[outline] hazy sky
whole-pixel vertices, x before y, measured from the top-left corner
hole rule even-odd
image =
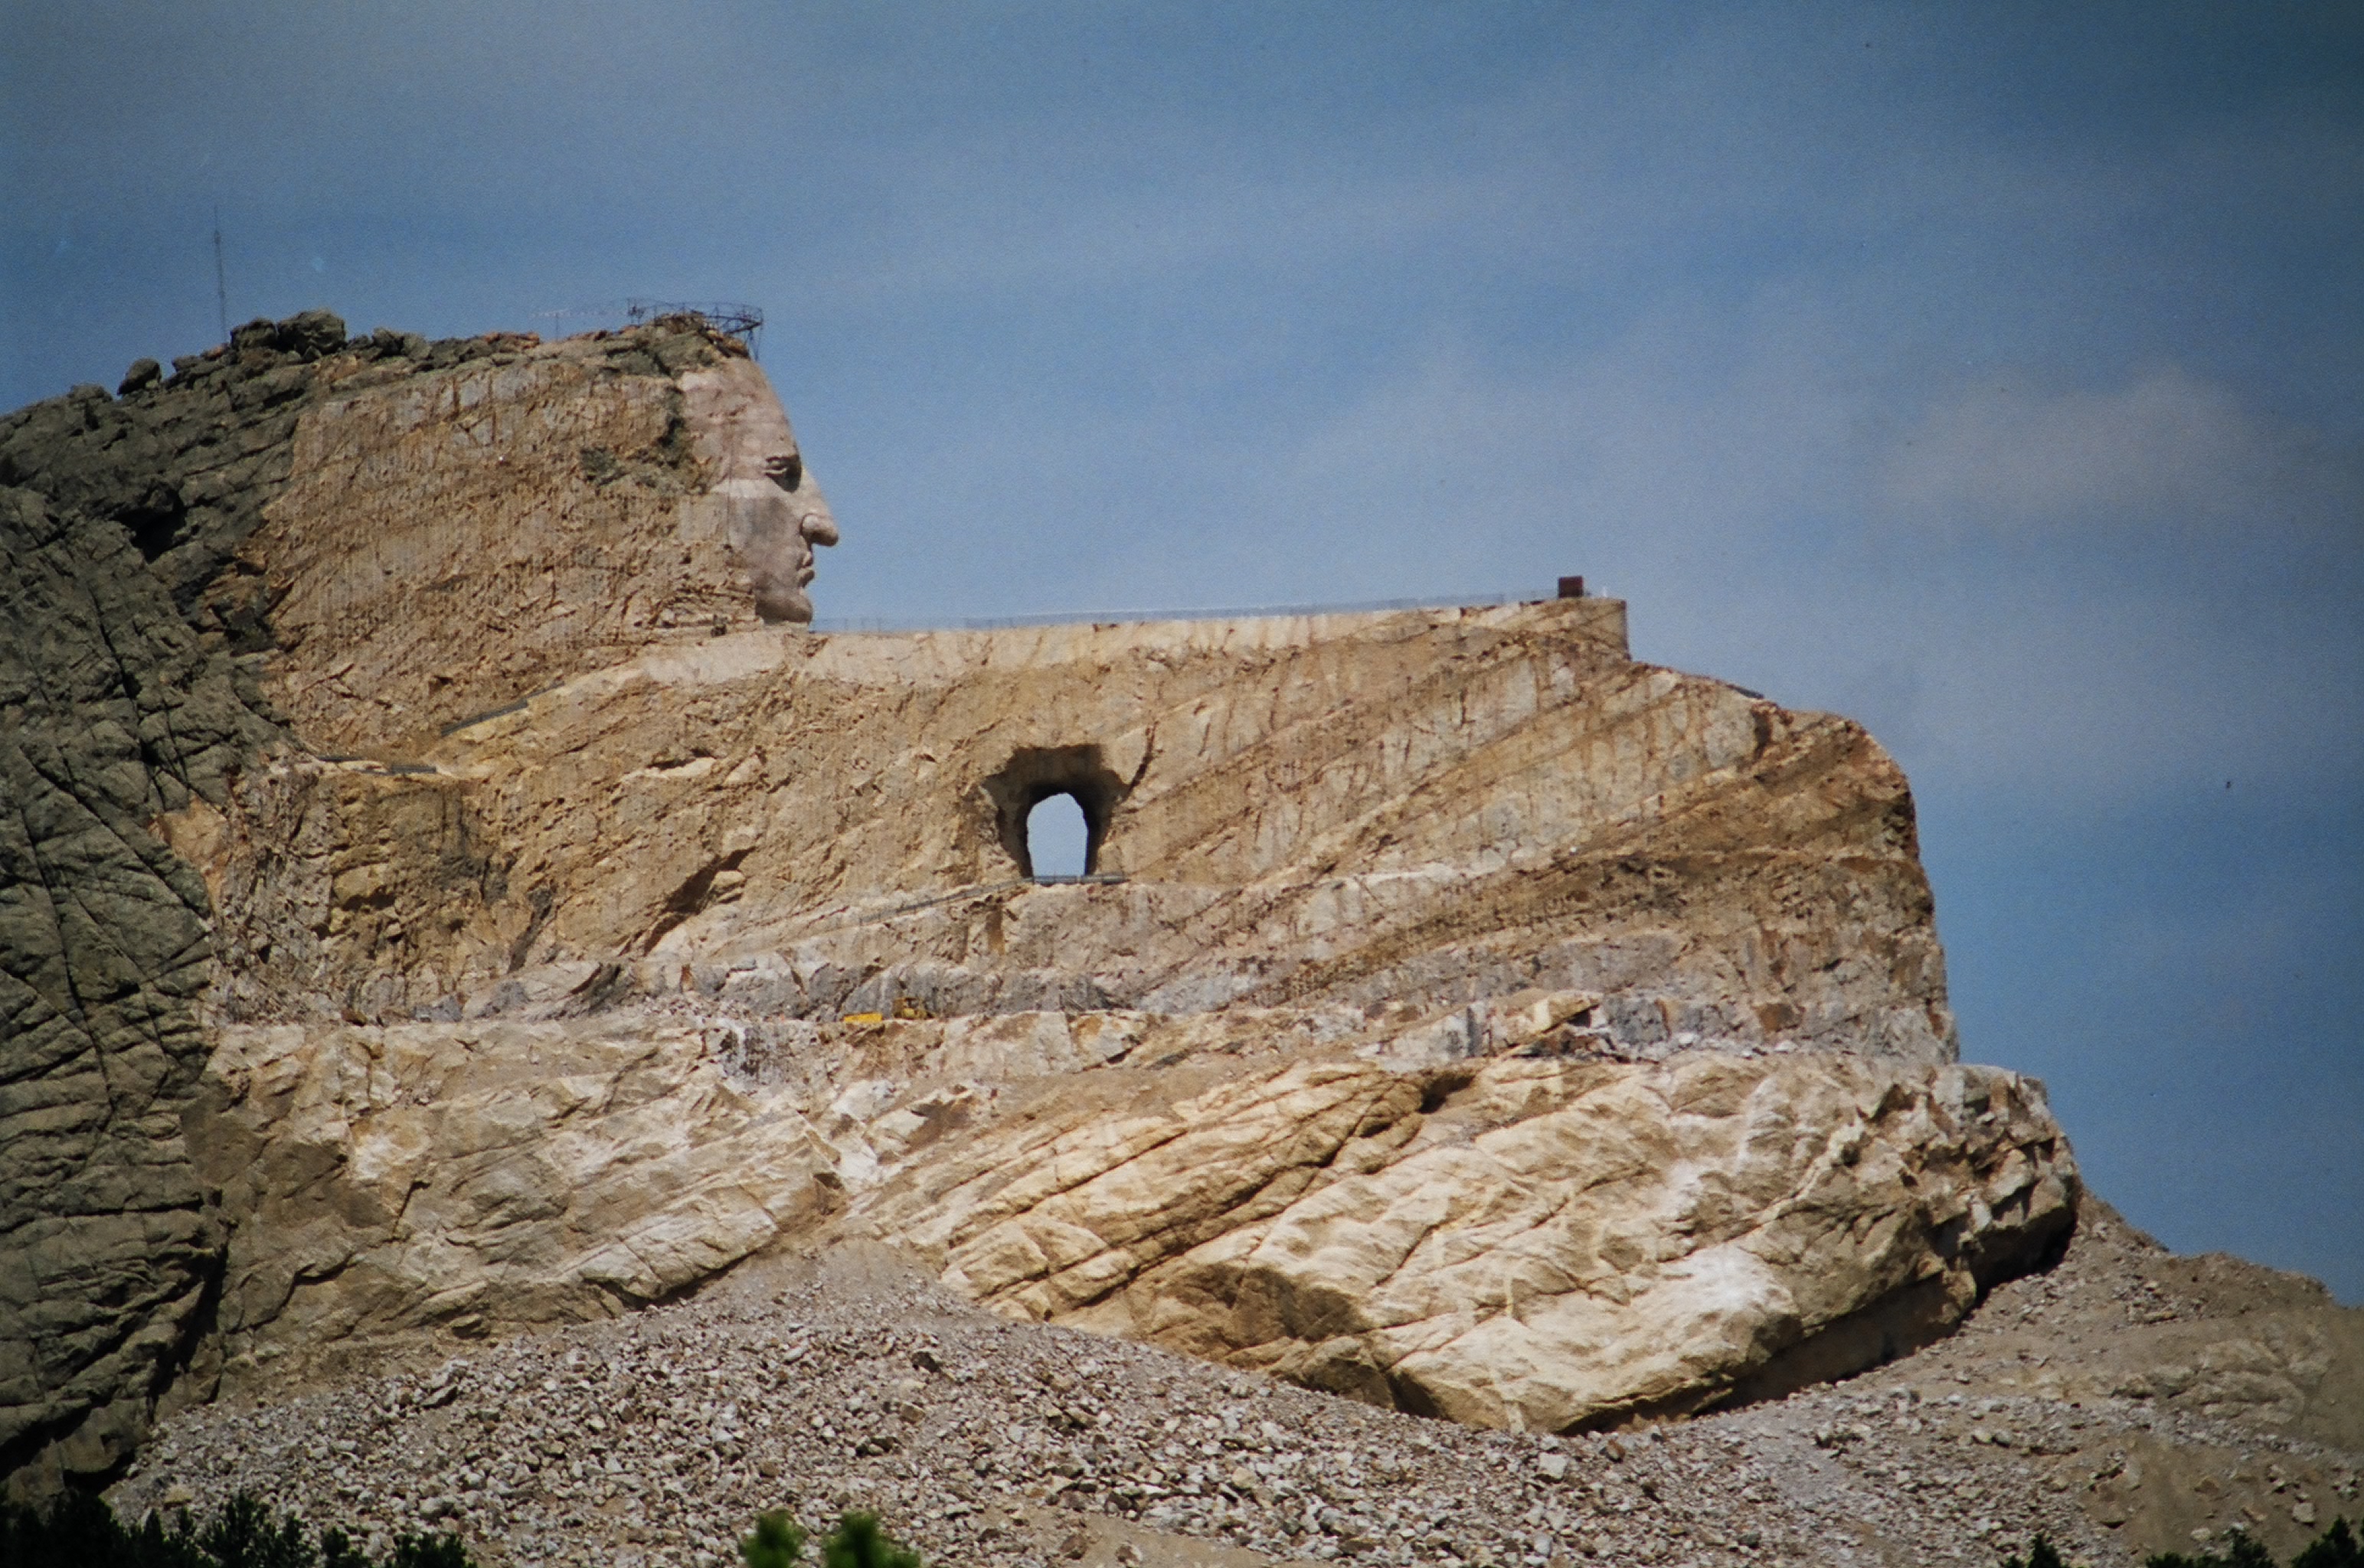
[[[629,295],[749,300],[768,313],[761,350],[845,531],[814,590],[823,617],[943,617],[1545,591],[1565,572],[1629,600],[1636,654],[1862,718],[1911,772],[1968,1055],[2043,1075],[2095,1188],[2167,1241],[2308,1269],[2364,1301],[2364,5],[2068,6],[1086,5],[173,5],[0,0],[6,203],[0,209],[0,406],[217,341],[211,224],[219,206],[232,321],[326,305],[359,329],[549,328],[535,312]]]

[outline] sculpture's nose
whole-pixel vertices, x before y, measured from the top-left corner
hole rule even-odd
[[[832,546],[840,541],[839,530],[828,504],[816,488],[808,487],[797,497],[807,503],[798,517],[798,528],[804,539],[813,545]]]

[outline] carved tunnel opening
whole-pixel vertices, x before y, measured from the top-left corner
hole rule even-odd
[[[992,835],[1025,878],[1098,873],[1111,822],[1129,785],[1107,765],[1097,744],[1053,748],[1029,748],[1017,751],[1001,770],[985,782],[984,789],[994,817]],[[1080,869],[1076,869],[1073,851],[1063,853],[1055,833],[1037,836],[1037,807],[1064,811],[1063,797],[1081,817]],[[1075,831],[1071,817],[1065,831],[1071,839]],[[1040,864],[1035,857],[1038,847],[1045,855]]]

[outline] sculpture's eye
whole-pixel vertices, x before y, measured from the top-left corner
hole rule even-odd
[[[793,490],[799,485],[803,472],[801,458],[797,453],[791,452],[768,458],[764,465],[766,475],[785,489]]]

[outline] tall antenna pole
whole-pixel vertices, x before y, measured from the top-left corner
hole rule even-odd
[[[228,343],[229,337],[227,319],[226,273],[224,270],[222,237],[217,204],[214,209],[213,245],[217,273],[217,313],[222,343]]]

